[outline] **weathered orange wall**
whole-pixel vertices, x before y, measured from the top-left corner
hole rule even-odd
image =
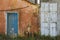
[[[38,13],[36,12],[35,14],[34,10],[37,10],[32,8],[34,7],[26,7],[28,8],[21,9],[20,12],[20,29],[21,31],[19,32],[23,32],[22,35],[24,32],[25,30],[25,33],[28,29],[28,23],[31,27],[30,26],[30,31],[31,33],[35,32],[35,33],[39,31],[39,27],[38,20],[38,15],[34,15]]]
[[[37,16],[33,16],[36,14],[35,11],[37,8],[36,6],[32,4],[25,1],[19,0],[1,0],[0,3],[1,4],[0,7],[0,33],[5,33],[6,31],[5,27],[6,29],[6,22],[5,15],[7,11],[14,12],[18,12],[19,14],[19,28],[18,32],[19,30],[19,35],[24,34],[25,31],[27,31],[28,25],[29,23],[31,25],[30,32],[38,32],[39,31],[38,20],[38,16],[36,15]],[[22,8],[23,9],[18,9],[18,8]],[[28,7],[27,8],[27,6],[28,6]],[[24,7],[25,7],[25,8],[24,9]],[[12,11],[12,9],[13,9],[13,10]]]
[[[5,32],[5,19],[4,12],[0,12],[0,34],[4,34]]]

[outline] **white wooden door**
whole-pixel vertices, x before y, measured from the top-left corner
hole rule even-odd
[[[52,36],[56,36],[57,34],[57,30],[56,29],[57,25],[56,27],[57,23],[57,3],[41,3],[41,35],[43,35],[48,36],[48,35]]]

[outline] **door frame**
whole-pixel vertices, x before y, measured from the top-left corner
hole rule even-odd
[[[15,11],[8,11],[6,12],[5,13],[5,24],[6,22],[5,27],[5,33],[7,36],[7,14],[10,13],[17,13],[18,17],[18,35],[19,33],[19,13]]]

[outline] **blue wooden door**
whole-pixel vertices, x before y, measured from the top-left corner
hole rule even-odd
[[[10,35],[17,36],[18,32],[18,14],[16,13],[7,13],[7,35]]]

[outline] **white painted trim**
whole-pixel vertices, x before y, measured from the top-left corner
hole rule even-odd
[[[19,13],[14,11],[6,11],[5,13],[4,11],[5,19],[6,24],[5,29],[5,33],[7,36],[7,13],[17,13],[18,15],[18,34],[19,32]]]
[[[5,19],[5,24],[6,22],[5,27],[5,34],[7,34],[7,15],[4,11]]]

